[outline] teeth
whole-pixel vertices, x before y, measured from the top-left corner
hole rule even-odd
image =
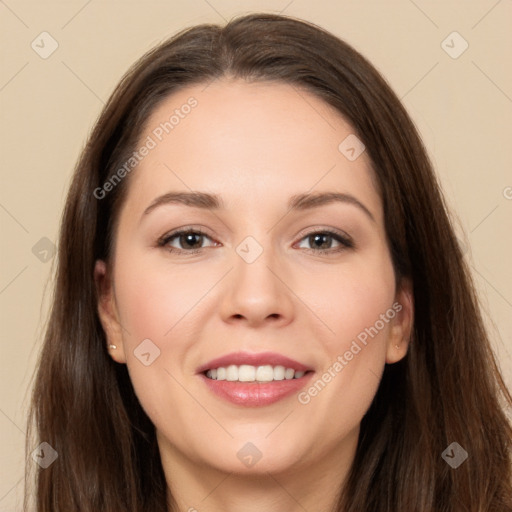
[[[287,368],[285,371],[285,379],[290,380],[288,379],[293,379],[294,375],[295,375],[295,371],[291,368]]]
[[[238,370],[237,366],[233,365],[231,365],[227,367],[226,372],[226,380],[229,381],[237,381],[239,376],[238,375]]]
[[[300,378],[304,376],[305,371],[296,371],[292,368],[286,368],[280,365],[276,366],[266,365],[261,366],[241,365],[231,365],[227,367],[220,367],[216,369],[211,369],[206,372],[206,376],[214,380],[238,381],[243,382],[267,382],[283,380],[290,380],[294,378]]]
[[[256,380],[256,369],[254,366],[246,365],[242,365],[239,367],[234,366],[234,368],[236,368],[238,375],[238,380],[242,382],[251,382]]]

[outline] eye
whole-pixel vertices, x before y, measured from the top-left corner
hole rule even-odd
[[[339,233],[339,232],[328,230],[321,231],[317,231],[311,232],[301,239],[301,243],[305,242],[310,244],[312,248],[305,247],[306,250],[318,253],[336,253],[349,248],[353,248],[354,244],[352,240],[348,235]],[[332,248],[332,242],[338,243],[338,247]]]
[[[193,228],[184,228],[165,235],[157,241],[157,245],[166,249],[171,252],[194,254],[199,252],[206,247],[203,244],[205,240],[212,240],[208,235],[199,229]],[[299,247],[311,252],[323,254],[326,253],[337,253],[348,248],[353,248],[354,244],[351,238],[347,235],[340,232],[328,230],[322,230],[311,232],[301,239],[300,244],[309,243],[312,247]],[[216,242],[209,245],[210,247],[215,246]],[[337,245],[333,249],[333,242]]]
[[[165,235],[158,242],[158,247],[164,247],[171,252],[185,252],[189,254],[197,253],[203,249],[203,243],[206,238],[211,240],[207,234],[198,229],[185,228]],[[176,247],[175,244],[177,244],[182,247]]]

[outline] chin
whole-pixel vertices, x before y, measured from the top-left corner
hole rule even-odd
[[[236,438],[218,448],[214,453],[210,452],[203,458],[204,462],[219,471],[244,475],[264,475],[268,473],[283,473],[292,470],[299,464],[304,461],[304,454],[297,449],[297,444],[292,442],[286,445],[276,439],[264,438],[259,439],[255,436],[250,437]],[[297,439],[291,436],[290,440]]]

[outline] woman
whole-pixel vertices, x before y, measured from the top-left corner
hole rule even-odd
[[[256,511],[512,511],[511,464],[511,427],[504,412],[512,400],[497,369],[472,283],[432,168],[416,129],[394,93],[374,68],[350,46],[312,24],[284,16],[254,14],[234,19],[224,27],[202,25],[184,31],[150,51],[128,71],[103,110],[76,167],[63,216],[54,301],[34,390],[32,415],[39,442],[47,442],[58,456],[47,468],[38,468],[35,498],[37,511]]]

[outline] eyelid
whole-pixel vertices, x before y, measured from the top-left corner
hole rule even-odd
[[[315,226],[305,229],[307,230],[296,235],[301,237],[301,239],[309,235],[319,233],[335,234],[344,239],[348,242],[353,242],[352,237],[346,232],[342,230],[335,228],[331,227],[327,227],[318,225],[319,226]]]
[[[192,225],[184,226],[170,231],[161,236],[157,241],[157,246],[165,246],[169,240],[176,237],[181,234],[190,233],[199,234],[204,236],[213,240],[213,237],[205,230],[203,228]],[[194,251],[192,250],[188,251],[177,249],[175,251],[181,251],[190,253]]]

